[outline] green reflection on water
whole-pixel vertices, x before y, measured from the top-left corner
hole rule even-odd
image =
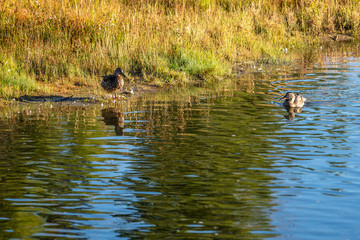
[[[267,139],[275,134],[283,117],[279,113],[283,109],[267,104],[266,96],[242,91],[220,91],[172,100],[154,99],[150,97],[108,106],[94,105],[66,105],[22,106],[9,117],[1,119],[0,126],[1,149],[0,164],[1,193],[0,238],[24,238],[33,236],[42,237],[111,238],[116,237],[161,239],[165,237],[206,239],[217,238],[264,238],[276,235],[270,222],[270,216],[275,204],[273,196],[273,160],[267,157],[273,146]]]
[[[235,236],[240,238],[252,236],[252,231],[272,231],[269,222],[269,217],[273,203],[271,195],[271,166],[272,162],[266,159],[266,149],[272,147],[266,141],[266,135],[276,130],[276,124],[272,124],[276,117],[256,117],[258,111],[271,111],[271,107],[267,106],[256,108],[253,104],[261,100],[254,98],[248,94],[240,94],[240,96],[215,100],[191,109],[187,106],[178,106],[173,108],[168,117],[169,121],[173,123],[163,130],[163,123],[155,124],[152,132],[157,133],[158,137],[150,140],[149,148],[155,157],[151,167],[142,170],[148,181],[156,183],[154,187],[161,195],[149,196],[136,203],[137,209],[143,211],[142,216],[148,218],[147,222],[153,224],[151,232],[159,232],[166,236],[168,231],[179,232],[180,236],[188,237],[197,235],[211,237],[216,233],[224,237]],[[175,126],[180,124],[179,112],[185,112],[186,118],[193,121],[184,121],[187,125],[180,128]],[[134,182],[134,190],[139,188],[144,183],[140,180]],[[254,110],[253,116],[248,114]],[[144,190],[148,187],[145,183]]]

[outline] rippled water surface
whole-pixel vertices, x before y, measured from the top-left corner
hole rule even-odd
[[[356,50],[342,54],[323,54],[319,62],[286,73],[281,71],[272,77],[259,77],[248,84],[235,84],[223,89],[189,93],[177,92],[145,96],[137,100],[129,100],[116,104],[21,104],[0,111],[0,239],[251,239],[360,239],[360,233],[360,103],[360,59]],[[286,112],[278,99],[287,91],[301,92],[309,101],[302,110]]]

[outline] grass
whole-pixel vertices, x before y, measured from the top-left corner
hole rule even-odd
[[[8,59],[0,65],[0,83],[1,81],[0,96],[6,98],[10,98],[21,93],[29,93],[38,89],[36,82],[34,78],[26,74],[22,71],[20,66],[16,65],[13,59]]]
[[[295,55],[300,54],[312,45],[321,41],[321,36],[326,33],[345,33],[358,37],[360,21],[360,1],[352,0],[303,1],[297,0],[260,0],[256,1],[244,0],[65,0],[2,0],[0,6],[0,80],[1,86],[0,97],[12,97],[24,92],[41,91],[47,83],[70,82],[76,81],[78,85],[95,86],[99,80],[98,76],[112,72],[119,65],[136,81],[156,83],[160,85],[169,84],[181,85],[195,82],[218,81],[232,75],[235,66],[251,63],[268,63],[291,62]]]

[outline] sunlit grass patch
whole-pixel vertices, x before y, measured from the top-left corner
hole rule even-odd
[[[8,60],[0,63],[0,81],[1,85],[0,90],[0,96],[7,98],[15,97],[22,93],[28,93],[33,91],[39,89],[34,78],[26,74],[17,66],[13,63]]]
[[[181,72],[185,72],[191,78],[204,80],[213,76],[223,76],[230,73],[231,69],[229,65],[211,52],[198,50],[189,50],[180,48],[178,49],[173,49],[169,52],[167,57],[168,61],[168,68]]]

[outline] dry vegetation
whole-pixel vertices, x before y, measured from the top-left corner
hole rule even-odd
[[[221,79],[232,74],[234,67],[248,62],[271,63],[290,61],[288,51],[299,53],[318,41],[321,34],[333,32],[350,34],[357,37],[360,23],[360,1],[332,0],[273,0],[269,1],[263,0],[252,1],[248,0],[62,0],[0,0],[0,96],[9,97],[39,89],[44,92],[44,86],[56,83],[64,83],[94,86],[102,74],[111,72],[118,66],[122,66],[127,73],[138,81],[162,84],[185,84],[190,82]]]

